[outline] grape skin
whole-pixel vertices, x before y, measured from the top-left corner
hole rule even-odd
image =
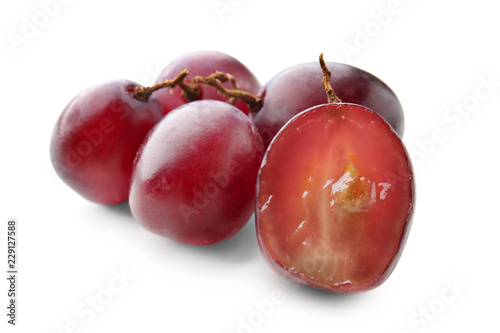
[[[135,155],[145,137],[150,130],[162,117],[162,109],[154,94],[146,103],[134,99],[132,95],[135,88],[139,84],[126,80],[115,80],[95,85],[83,91],[70,102],[60,116],[54,128],[51,140],[50,149],[51,160],[55,170],[61,179],[74,190],[87,199],[97,203],[110,205],[125,202],[128,198],[129,184]]]
[[[189,74],[186,79],[186,82],[191,82],[195,76],[201,76],[205,77],[217,71],[230,74],[235,78],[237,88],[252,94],[256,94],[261,86],[258,80],[250,70],[243,64],[235,58],[223,53],[214,51],[197,51],[185,54],[179,57],[166,66],[158,77],[155,83],[159,83],[172,79],[185,69],[189,69]],[[163,107],[165,114],[187,102],[181,95],[182,90],[179,86],[173,89],[163,89],[156,92],[158,98]],[[218,93],[213,86],[199,85],[201,91],[201,95],[199,99],[204,100],[210,99],[222,101],[226,101],[227,98]],[[236,100],[235,106],[247,115],[249,112],[247,104],[240,100]],[[229,89],[234,89],[229,81],[222,84]]]
[[[287,69],[279,73],[263,86],[259,92],[263,101],[263,107],[255,114],[251,114],[252,118],[262,137],[266,148],[275,135],[287,121],[300,112],[314,106],[327,103],[327,98],[323,84],[323,73],[318,63],[305,63]],[[335,92],[342,102],[362,105],[371,109],[383,117],[402,138],[404,131],[404,116],[401,104],[393,91],[381,80],[369,73],[353,66],[339,63],[330,62],[326,64],[332,73],[330,82]]]
[[[264,152],[262,141],[250,119],[238,109],[228,103],[212,100],[202,100],[183,105],[168,114],[151,133],[139,153],[132,178],[129,202],[133,216],[147,229],[162,236],[184,243],[196,245],[207,245],[216,243],[230,237],[243,227],[253,213],[255,198],[255,187],[257,174]]]

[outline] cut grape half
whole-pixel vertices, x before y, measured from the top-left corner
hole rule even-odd
[[[333,292],[352,293],[369,290],[383,283],[393,270],[402,252],[410,227],[414,209],[415,189],[413,172],[409,156],[400,138],[387,122],[371,110],[360,105],[341,103],[320,105],[309,109],[292,118],[280,131],[269,146],[259,171],[257,193],[256,227],[261,250],[273,267],[286,277],[298,283]]]

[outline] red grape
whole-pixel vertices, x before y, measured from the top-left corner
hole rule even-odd
[[[173,79],[180,72],[185,69],[189,69],[189,74],[184,82],[191,82],[195,76],[207,76],[217,71],[230,74],[234,77],[238,89],[254,94],[256,94],[261,86],[257,79],[246,66],[236,59],[226,54],[213,51],[195,51],[181,56],[169,64],[161,73],[155,83],[160,83],[164,81]],[[161,89],[156,92],[157,97],[162,105],[165,114],[187,102],[182,95],[182,90],[179,86],[173,89]],[[227,98],[218,93],[214,87],[203,85],[199,85],[201,96],[198,98],[203,100],[210,99],[222,101],[226,101]],[[246,114],[249,114],[248,105],[239,99],[234,105]],[[229,89],[233,88],[230,82],[222,84]]]
[[[148,132],[162,118],[162,107],[153,95],[147,102],[141,102],[133,97],[134,90],[138,85],[134,82],[123,80],[116,80],[93,86],[83,91],[68,104],[57,121],[52,135],[50,148],[51,158],[55,170],[61,179],[82,196],[91,201],[103,204],[117,204],[127,200],[133,163],[137,151]]]
[[[138,154],[132,178],[129,203],[133,216],[146,228],[155,233],[183,243],[198,245],[207,245],[216,243],[230,237],[243,227],[253,213],[255,200],[255,186],[257,174],[264,152],[264,148],[260,137],[250,119],[234,106],[224,102],[212,100],[194,101],[184,105],[166,115],[150,134]]]
[[[360,105],[341,103],[319,105],[297,115],[281,129],[268,148],[258,178],[256,222],[259,244],[264,255],[275,269],[288,278],[299,283],[333,292],[352,293],[369,290],[383,283],[393,270],[402,252],[410,227],[413,214],[415,194],[413,172],[407,151],[397,134],[379,115]]]
[[[326,103],[327,99],[322,81],[323,75],[321,68],[317,63],[306,63],[289,68],[278,74],[262,87],[259,93],[263,101],[263,106],[256,114],[252,115],[253,120],[259,131],[267,148],[274,136],[286,122],[301,111],[314,106]],[[383,117],[396,131],[402,137],[404,130],[404,116],[401,104],[392,90],[383,82],[373,75],[353,66],[331,62],[326,64],[332,72],[330,82],[338,97],[344,102],[362,105],[371,109]]]

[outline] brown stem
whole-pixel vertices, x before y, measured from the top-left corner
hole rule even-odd
[[[189,73],[190,72],[186,69],[179,73],[174,79],[165,81],[154,85],[149,87],[136,87],[136,88],[132,96],[136,99],[144,102],[148,101],[149,97],[156,91],[163,88],[173,88],[179,86],[182,90],[182,97],[188,102],[190,102],[199,99],[201,93],[199,88],[196,83],[188,83],[184,81]]]
[[[194,78],[194,82],[205,84],[212,86],[221,94],[229,98],[228,102],[232,104],[234,103],[235,99],[240,99],[244,101],[248,106],[251,111],[261,109],[262,101],[259,97],[245,91],[237,89],[236,81],[233,76],[229,74],[225,74],[221,72],[216,72],[206,77],[197,76]],[[226,82],[229,81],[232,83],[233,89],[228,89],[224,87],[222,83]]]
[[[231,74],[226,74],[228,78],[229,81],[231,82],[233,90],[236,90],[237,88],[236,80],[235,80],[234,76],[230,75]],[[229,104],[234,105],[236,101],[236,97],[230,97],[229,99],[228,97],[227,103],[231,103]]]
[[[181,95],[187,102],[191,102],[199,99],[201,95],[200,87],[195,83],[185,82],[186,81],[182,81],[178,84],[182,91]]]
[[[321,53],[319,57],[320,65],[322,69],[324,77],[323,78],[323,83],[327,95],[328,103],[340,103],[342,102],[340,98],[336,95],[330,83],[331,73],[331,72],[326,65],[326,64],[323,58],[323,53]]]

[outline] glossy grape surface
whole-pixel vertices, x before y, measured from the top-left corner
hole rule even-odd
[[[276,136],[266,152],[258,178],[256,219],[259,245],[264,255],[276,270],[292,281],[333,292],[354,293],[375,288],[385,281],[393,270],[402,252],[410,227],[413,214],[415,195],[413,171],[408,154],[399,137],[383,119],[370,110],[358,105],[341,103],[320,105],[307,110],[292,119]]]
[[[289,68],[278,74],[262,87],[259,93],[264,101],[263,106],[258,113],[252,116],[266,147],[268,146],[274,136],[286,122],[301,111],[314,106],[326,103],[327,98],[323,84],[323,73],[318,63],[306,63]],[[381,80],[369,73],[358,68],[344,64],[330,62],[326,64],[332,73],[330,82],[335,92],[342,102],[359,104],[371,109],[383,117],[396,131],[402,138],[404,130],[404,116],[402,106],[393,91]]]
[[[129,203],[133,216],[148,230],[179,242],[196,245],[210,245],[230,237],[243,227],[252,214],[255,206],[255,187],[257,174],[264,152],[262,141],[251,121],[244,113],[228,103],[212,100],[202,100],[183,105],[167,115],[150,134],[139,152],[132,179]]]
[[[130,180],[134,158],[144,138],[152,127],[162,118],[162,107],[153,95],[148,102],[142,102],[133,98],[132,94],[137,84],[133,82],[124,80],[116,80],[93,86],[85,90],[72,100],[63,111],[56,124],[52,135],[50,147],[51,159],[56,172],[63,181],[82,196],[91,201],[103,204],[117,204],[127,200]]]
[[[159,83],[175,78],[183,69],[189,69],[189,74],[185,80],[190,83],[195,76],[207,76],[217,71],[231,74],[235,79],[237,84],[237,88],[253,94],[257,93],[261,86],[259,82],[252,72],[243,64],[235,58],[223,53],[214,51],[196,51],[182,55],[166,66],[157,79],[155,83]],[[178,107],[186,103],[186,101],[181,94],[182,90],[179,86],[173,89],[162,89],[157,91],[156,94],[163,107],[165,114]],[[219,94],[214,87],[199,84],[201,95],[199,99],[203,100],[210,99],[222,101],[226,101],[227,98]],[[246,114],[250,113],[247,104],[238,99],[234,105]],[[227,89],[234,89],[229,81],[223,84]]]

